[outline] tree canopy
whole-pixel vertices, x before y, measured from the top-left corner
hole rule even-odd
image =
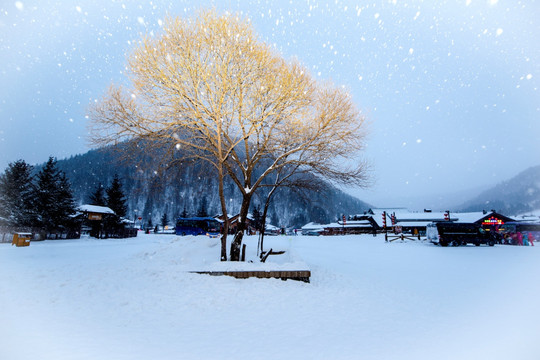
[[[99,183],[92,194],[90,194],[88,201],[89,204],[100,206],[106,206],[105,192],[105,188],[104,188],[102,183]]]
[[[112,85],[103,99],[93,104],[90,110],[93,139],[96,144],[114,144],[124,140],[137,140],[141,143],[168,148],[173,160],[175,151],[182,150],[184,154],[206,161],[216,168],[223,216],[227,219],[227,203],[223,193],[223,178],[229,175],[243,196],[238,230],[244,229],[251,198],[267,177],[278,172],[284,177],[299,172],[308,172],[333,181],[350,185],[365,185],[366,169],[364,162],[350,160],[362,150],[366,129],[364,118],[356,108],[349,94],[342,88],[327,82],[317,82],[297,60],[286,61],[270,46],[258,39],[249,20],[234,14],[219,15],[215,10],[200,12],[196,17],[188,19],[170,18],[165,21],[162,34],[144,37],[128,57],[128,72],[131,88]],[[231,260],[238,260],[241,238],[240,232],[231,244]],[[228,224],[226,220],[225,233],[222,239],[222,260],[225,256],[223,252]]]
[[[127,209],[125,194],[123,192],[122,185],[119,178],[116,173],[111,184],[106,190],[106,197],[105,202],[108,207],[113,210],[118,218],[126,217]]]
[[[35,199],[35,207],[37,215],[37,223],[40,227],[48,232],[63,228],[71,224],[72,220],[71,216],[75,214],[75,206],[70,184],[67,179],[64,172],[60,171],[57,166],[57,160],[51,156],[45,165],[37,175],[37,179]]]
[[[35,218],[32,205],[35,193],[35,189],[33,185],[32,166],[28,164],[23,160],[19,160],[9,164],[5,171],[0,177],[0,216],[8,225],[15,226],[31,226]]]

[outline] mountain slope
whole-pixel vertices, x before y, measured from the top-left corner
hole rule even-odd
[[[114,174],[118,174],[122,181],[124,191],[128,199],[128,218],[134,219],[141,216],[145,224],[150,217],[153,224],[158,224],[162,215],[166,212],[169,219],[175,219],[185,209],[190,216],[194,216],[205,202],[209,215],[221,213],[217,180],[203,164],[193,162],[179,166],[163,173],[159,171],[160,164],[152,159],[160,156],[146,154],[140,161],[146,164],[142,166],[123,161],[121,155],[110,148],[92,150],[84,154],[58,161],[58,167],[65,172],[72,185],[76,201],[81,204],[87,203],[90,195],[100,183],[107,187],[111,182]],[[333,221],[341,214],[361,213],[372,206],[345,193],[327,183],[325,190],[299,193],[287,188],[278,189],[269,208],[269,217],[275,225],[288,227],[292,226],[299,227],[310,221],[314,221],[323,223]],[[239,212],[241,200],[240,194],[233,183],[229,181],[224,185],[230,213]],[[265,197],[253,196],[253,206],[263,205]]]
[[[517,214],[534,210],[540,208],[540,166],[536,166],[527,169],[511,179],[503,182],[488,190],[483,192],[479,195],[461,206],[461,211],[474,211],[494,209],[505,214]]]

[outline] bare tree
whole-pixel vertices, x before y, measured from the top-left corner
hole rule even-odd
[[[344,89],[316,82],[297,61],[286,61],[269,46],[256,37],[249,21],[236,15],[219,15],[214,11],[203,11],[197,17],[189,19],[166,19],[162,35],[143,38],[128,58],[128,75],[133,86],[129,90],[113,85],[104,97],[90,107],[92,138],[95,144],[113,144],[126,140],[135,140],[168,148],[171,155],[180,150],[191,157],[203,160],[212,165],[219,180],[219,193],[224,219],[228,219],[224,190],[224,177],[229,176],[242,194],[239,227],[231,246],[230,259],[238,261],[243,232],[252,196],[267,177],[283,169],[308,172],[341,183],[363,185],[365,181],[365,164],[350,161],[362,148],[366,123],[355,107],[350,96]],[[226,260],[226,240],[228,225],[226,220],[222,244],[221,260]]]

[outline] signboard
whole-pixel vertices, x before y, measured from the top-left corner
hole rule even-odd
[[[97,221],[102,220],[102,214],[96,213],[90,213],[88,214],[88,218],[89,220],[93,220]]]
[[[494,216],[490,216],[492,217],[485,219],[482,223],[483,226],[502,225],[504,224],[504,221]]]

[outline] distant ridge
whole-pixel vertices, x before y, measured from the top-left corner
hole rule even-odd
[[[540,209],[540,165],[527,169],[512,178],[497,185],[492,188],[485,191],[471,200],[464,203],[460,208],[461,211],[473,211],[490,210],[492,209],[507,215],[516,215]]]

